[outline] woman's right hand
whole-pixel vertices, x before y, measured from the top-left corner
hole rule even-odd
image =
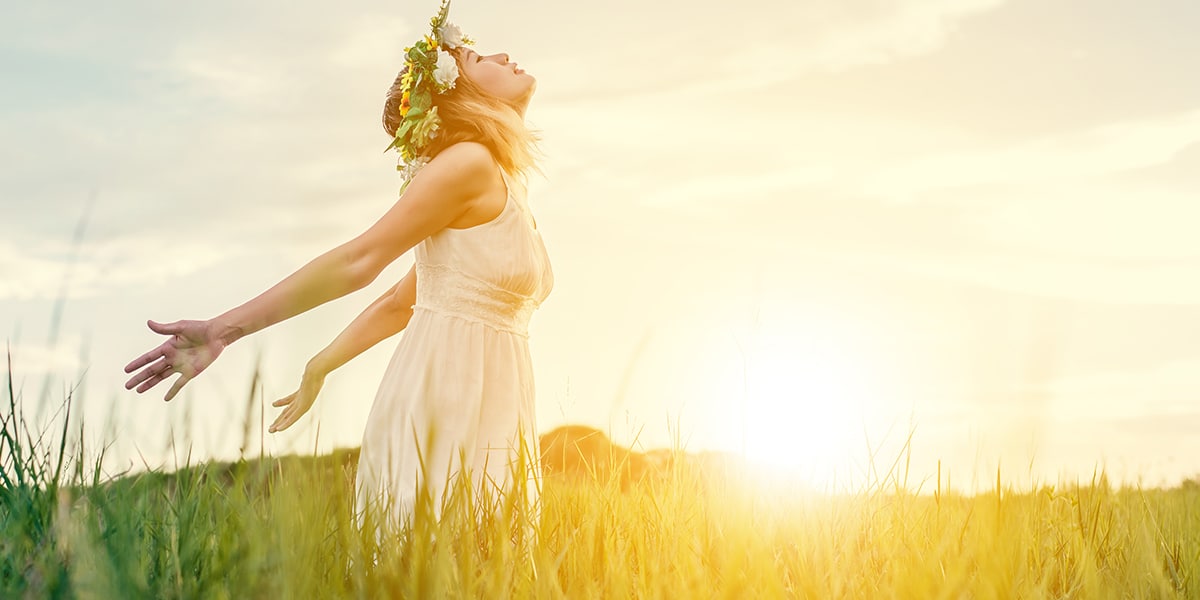
[[[177,371],[182,375],[173,385],[164,397],[164,401],[170,401],[186,383],[202,372],[215,361],[227,344],[219,338],[216,324],[212,321],[182,320],[171,323],[158,323],[151,320],[146,323],[154,332],[171,336],[160,345],[139,357],[125,366],[124,371],[129,373],[141,367],[147,367],[126,382],[125,389],[131,389],[141,383],[136,392],[142,393],[150,389]]]

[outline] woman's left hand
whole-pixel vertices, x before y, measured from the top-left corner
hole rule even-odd
[[[291,394],[271,404],[275,407],[288,406],[279,416],[267,431],[273,433],[288,428],[310,409],[324,384],[326,373],[318,370],[305,369],[299,389]]]

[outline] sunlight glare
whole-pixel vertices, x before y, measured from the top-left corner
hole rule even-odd
[[[873,398],[869,365],[864,357],[855,356],[834,330],[819,336],[793,331],[775,330],[757,335],[746,352],[743,448],[743,455],[753,463],[766,468],[776,476],[795,477],[814,487],[824,489],[843,483],[849,475],[850,457],[862,448],[862,426],[865,410]]]

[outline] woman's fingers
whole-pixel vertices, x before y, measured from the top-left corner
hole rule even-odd
[[[290,424],[289,420],[293,411],[293,407],[289,407],[273,422],[268,431],[271,433],[287,428]]]
[[[162,361],[143,370],[128,381],[125,385],[126,389],[130,389],[142,382],[147,382],[138,389],[139,393],[145,391],[164,378],[169,375],[172,370],[169,362],[164,357]],[[158,379],[152,383],[147,381],[156,378]]]
[[[164,398],[164,401],[168,402],[172,400],[180,390],[190,379],[190,378],[184,375],[177,379]]]
[[[126,390],[136,387],[137,393],[143,393],[177,372],[181,374],[164,396],[164,401],[171,401],[189,381],[205,370],[219,355],[223,346],[211,336],[210,328],[202,321],[186,320],[164,323],[148,320],[147,324],[154,332],[172,336],[156,348],[140,356],[125,367],[127,373],[143,369],[126,382]]]
[[[288,428],[301,416],[307,411],[307,407],[294,401],[300,392],[297,392],[280,401],[286,400],[289,404],[285,410],[279,415],[271,426],[268,431],[272,433]]]
[[[156,375],[155,375],[146,381],[135,390],[139,393],[143,393],[156,385],[171,375],[172,371],[168,370]]]
[[[124,372],[129,373],[139,368],[152,362],[158,358],[164,356],[164,349],[169,343],[169,339],[167,342],[145,353],[132,361],[124,367]],[[162,324],[149,319],[147,323],[150,328],[157,333],[172,335],[181,331],[182,329],[181,321],[167,324]],[[128,388],[133,386],[127,385]]]
[[[154,331],[161,334],[172,334],[179,333],[182,329],[182,322],[178,321],[171,323],[159,323],[149,319],[146,324]]]
[[[292,408],[289,407],[280,413],[272,423],[268,429],[268,432],[273,433],[279,429],[279,425],[283,422],[286,416]]]
[[[164,343],[140,356],[129,363],[124,368],[124,372],[129,373],[150,363],[159,358],[165,356],[166,348],[171,345],[170,340],[164,341]],[[174,324],[166,326],[158,324],[152,321],[148,321],[148,324],[152,324],[150,328],[158,333],[169,334],[175,333]],[[127,390],[138,383],[132,379],[126,385]],[[147,376],[144,372],[138,376],[143,378]]]
[[[323,379],[311,379],[307,377],[303,380],[300,389],[272,403],[276,407],[286,406],[282,413],[277,417],[268,430],[271,434],[289,427],[309,410],[319,393]]]
[[[163,356],[163,348],[160,346],[143,354],[127,365],[126,365],[124,369],[127,374],[141,367],[150,363],[157,358]]]
[[[139,393],[143,393],[148,390],[152,388],[166,378],[163,376],[155,376],[145,382],[135,390]]]

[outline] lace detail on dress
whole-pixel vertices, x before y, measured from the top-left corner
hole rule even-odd
[[[452,266],[443,264],[416,263],[417,297],[413,309],[422,309],[441,314],[455,316],[486,325],[495,329],[528,337],[528,323],[538,304],[536,299],[509,291],[464,272]]]

